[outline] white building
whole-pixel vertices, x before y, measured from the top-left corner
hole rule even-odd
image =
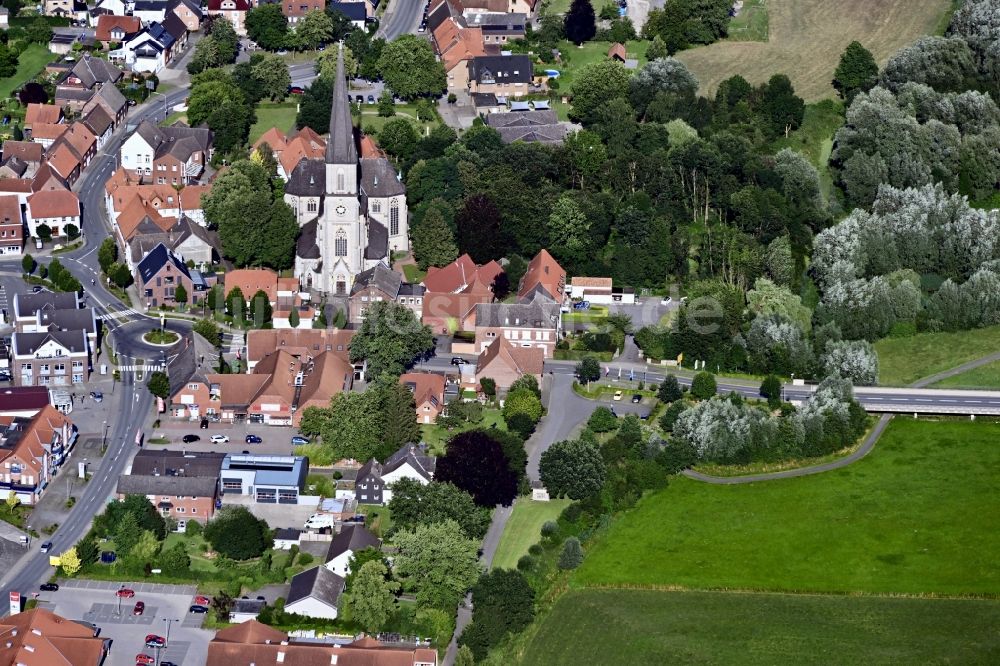
[[[356,553],[367,548],[380,548],[381,541],[364,527],[359,525],[345,525],[342,530],[331,542],[327,555],[327,560],[323,566],[330,571],[340,576],[345,577],[351,573],[350,566],[350,561]]]
[[[292,579],[284,608],[286,612],[321,618],[336,619],[338,615],[338,605],[340,596],[344,589],[345,579],[321,566],[318,566],[295,575]]]

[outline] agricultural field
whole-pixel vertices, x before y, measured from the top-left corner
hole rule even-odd
[[[808,102],[834,96],[831,80],[841,54],[853,39],[870,49],[881,66],[898,49],[913,42],[918,36],[936,33],[945,13],[952,8],[952,0],[844,0],[837,2],[822,0],[767,0],[767,42],[727,40],[678,53],[677,57],[685,62],[701,83],[703,93],[712,93],[719,82],[738,73],[755,85],[764,82],[774,74],[785,73],[790,77],[798,94]]]
[[[569,591],[557,603],[527,647],[521,663],[530,666],[575,666],[584,652],[589,664],[717,663],[810,664],[996,663],[1000,656],[1000,635],[994,630],[1000,621],[1000,602],[993,600],[944,600],[813,595],[753,594],[590,589]]]
[[[492,563],[493,568],[515,568],[520,557],[528,553],[528,548],[539,541],[541,527],[547,521],[555,521],[566,506],[570,505],[570,499],[556,499],[546,502],[531,501],[525,498],[519,498],[515,502],[511,516],[506,525]]]
[[[950,369],[993,353],[1000,349],[1000,326],[946,333],[924,333],[906,337],[884,338],[874,344],[880,363],[879,384],[885,386],[905,386],[918,380]]]
[[[1000,593],[1000,569],[995,554],[1000,546],[1000,502],[992,473],[1000,468],[1000,424],[951,420],[933,421],[896,417],[869,456],[845,468],[820,475],[747,485],[717,486],[679,477],[665,490],[645,497],[634,510],[621,517],[591,549],[571,580],[572,586],[674,586],[686,588],[894,594],[993,595]]]

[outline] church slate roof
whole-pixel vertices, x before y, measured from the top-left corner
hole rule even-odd
[[[361,160],[361,190],[368,198],[380,198],[406,194],[406,187],[400,180],[396,171],[387,158],[365,158]]]
[[[324,195],[325,185],[325,164],[322,160],[303,159],[294,168],[284,189],[285,193],[295,196],[303,196],[320,197]]]
[[[350,113],[346,80],[344,75],[343,52],[341,44],[338,56],[335,84],[332,99],[332,104],[330,124],[330,135],[327,142],[326,155],[326,162],[334,164],[357,164],[358,158],[354,134],[353,121]]]
[[[376,260],[386,257],[388,253],[388,229],[380,223],[370,219],[368,226],[368,244],[365,251],[365,259]]]
[[[316,259],[320,258],[320,251],[316,241],[318,225],[318,218],[314,218],[301,227],[301,231],[296,243],[296,253],[298,257],[305,259]]]
[[[361,292],[371,286],[376,288],[394,298],[398,296],[402,282],[402,276],[389,268],[384,263],[380,263],[375,266],[357,275],[351,291],[351,295]]]

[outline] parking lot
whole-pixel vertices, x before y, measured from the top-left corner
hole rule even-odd
[[[171,662],[181,665],[205,665],[207,658],[207,645],[215,633],[201,628],[205,615],[188,613],[195,591],[195,586],[164,585],[146,582],[124,583],[125,587],[136,591],[133,598],[118,598],[115,593],[123,584],[109,581],[60,580],[60,589],[55,592],[41,592],[39,605],[65,617],[95,624],[100,627],[100,636],[113,639],[109,655],[105,663],[111,666],[133,666],[137,654],[147,654],[164,662]],[[145,646],[145,636],[150,633],[166,638],[169,623],[169,640],[166,646],[159,650]],[[145,602],[143,615],[134,615],[133,610],[137,601]]]
[[[255,454],[293,455],[293,447],[290,440],[299,430],[290,426],[274,426],[246,423],[209,423],[208,429],[200,429],[198,421],[173,421],[164,415],[161,419],[161,425],[149,439],[164,437],[169,441],[168,447],[172,449],[183,449],[193,451],[219,451],[225,453],[240,453],[245,450]],[[214,444],[209,439],[214,435],[227,435],[231,440],[227,443]],[[258,435],[263,441],[258,444],[248,444],[245,439],[248,434]],[[198,435],[200,441],[187,443],[182,442],[184,435]],[[165,446],[162,444],[149,444],[150,447]]]

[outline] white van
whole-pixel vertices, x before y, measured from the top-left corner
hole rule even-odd
[[[304,527],[307,529],[320,529],[326,527],[334,527],[334,516],[331,514],[324,514],[318,513],[312,515],[305,523]]]

